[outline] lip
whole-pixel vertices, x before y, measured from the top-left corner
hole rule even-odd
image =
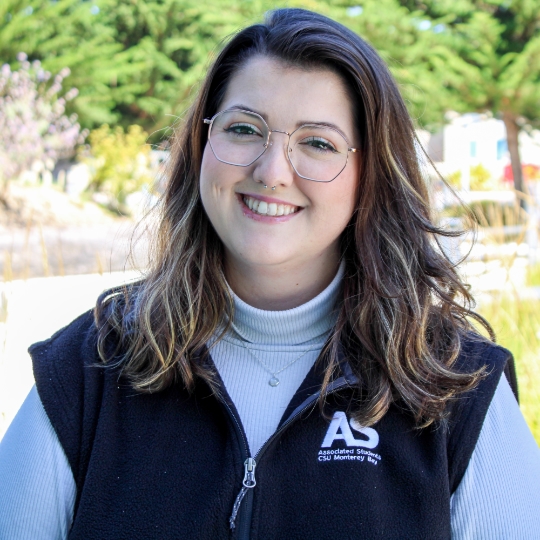
[[[252,197],[267,202],[272,202],[280,204],[290,204],[274,198],[256,195],[237,193],[237,199],[240,205],[242,211],[245,216],[256,221],[274,224],[286,222],[300,214],[303,209],[301,206],[298,211],[284,216],[271,216],[258,214],[249,209],[249,207],[244,202],[242,197],[247,196]],[[297,205],[289,205],[293,207]]]
[[[242,197],[245,196],[251,197],[265,202],[270,203],[282,204],[290,206],[294,206],[300,208],[304,208],[299,205],[272,197],[270,197],[258,194],[248,193],[236,193]]]

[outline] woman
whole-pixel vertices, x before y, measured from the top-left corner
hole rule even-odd
[[[37,384],[6,437],[5,482],[2,538],[386,538],[536,538],[539,530],[540,458],[503,371],[510,354],[480,336],[466,318],[472,315],[489,331],[489,325],[462,305],[472,299],[436,241],[444,233],[432,224],[427,192],[418,164],[413,127],[394,81],[375,52],[352,32],[326,18],[300,9],[270,11],[264,23],[240,31],[217,57],[177,140],[150,272],[140,283],[103,294],[94,313],[85,314],[47,341],[31,347]],[[13,455],[36,449],[36,440],[47,441],[27,473]],[[13,475],[19,475],[34,494],[22,496]],[[34,516],[32,526],[17,522],[25,513]],[[521,463],[503,453],[519,450]]]

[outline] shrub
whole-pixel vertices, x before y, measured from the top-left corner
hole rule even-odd
[[[483,191],[491,190],[497,187],[497,182],[492,177],[491,172],[481,164],[478,164],[470,167],[470,190]],[[462,188],[462,172],[459,170],[449,174],[446,179],[450,185],[458,189]]]
[[[67,116],[65,112],[66,102],[76,97],[78,92],[75,87],[63,94],[62,80],[70,73],[67,67],[54,76],[49,72],[43,70],[39,61],[29,62],[25,53],[19,53],[20,68],[14,71],[5,63],[0,69],[0,178],[6,187],[8,182],[19,177],[22,172],[30,169],[35,162],[55,162],[61,158],[71,158],[74,154],[76,145],[83,142],[86,135],[86,131],[81,131],[76,115]]]
[[[470,167],[470,186],[471,190],[477,190],[481,191],[485,190],[489,190],[493,188],[493,184],[491,174],[482,164],[478,164]]]
[[[81,159],[88,164],[91,172],[91,181],[87,189],[92,193],[102,195],[105,199],[95,198],[112,209],[122,213],[127,212],[126,203],[127,196],[138,191],[145,185],[149,185],[152,180],[152,172],[150,168],[150,146],[146,144],[148,134],[138,125],[129,126],[126,132],[120,127],[112,128],[106,124],[91,132],[88,137],[89,145]]]

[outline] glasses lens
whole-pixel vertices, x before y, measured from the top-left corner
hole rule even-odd
[[[290,160],[299,175],[315,181],[328,182],[337,177],[346,166],[348,155],[348,143],[340,133],[332,129],[323,127],[306,125],[298,130],[292,135],[290,147]]]
[[[255,114],[246,112],[234,111],[224,111],[214,118],[209,139],[213,151],[217,159],[226,163],[243,166],[249,165],[259,157],[265,150],[265,145],[268,139],[268,128],[262,118]]]

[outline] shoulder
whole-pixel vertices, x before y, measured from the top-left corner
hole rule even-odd
[[[462,338],[460,353],[455,366],[461,371],[482,368],[484,365],[489,373],[498,371],[502,372],[508,360],[512,358],[512,354],[506,349],[480,336],[469,334]]]
[[[96,358],[97,331],[94,320],[93,309],[82,314],[68,325],[58,331],[51,337],[43,341],[35,343],[28,348],[31,357],[38,390],[41,395],[40,382],[43,378],[50,377],[60,380],[67,378],[73,383],[77,379],[76,375],[81,369],[85,363],[93,363]]]
[[[84,377],[84,367],[95,363],[97,359],[97,332],[94,322],[93,311],[88,311],[80,316],[71,323],[57,332],[47,340],[33,344],[29,349],[32,360],[36,385],[42,401],[51,393],[59,393],[64,397],[82,385]]]
[[[460,353],[454,366],[457,371],[468,372],[483,370],[483,375],[478,383],[472,390],[460,395],[451,403],[450,412],[453,419],[453,430],[459,429],[456,423],[462,425],[467,419],[482,424],[501,377],[508,363],[514,361],[511,352],[504,348],[479,336],[468,335],[462,341]]]
[[[29,349],[32,360],[35,379],[39,397],[69,461],[76,478],[79,464],[77,447],[81,439],[84,419],[92,416],[92,411],[98,407],[103,389],[103,368],[100,364],[97,349],[97,331],[94,321],[93,311],[88,311],[60,330],[47,340],[32,345]]]
[[[484,375],[475,388],[461,395],[451,402],[448,417],[448,442],[447,446],[450,474],[450,485],[453,493],[462,479],[476,445],[489,408],[501,377],[508,362],[512,360],[512,354],[508,350],[480,337],[472,336],[467,336],[463,339],[460,353],[455,365],[457,371],[470,372],[484,368]]]
[[[540,530],[540,451],[527,425],[506,378],[502,377],[490,405],[477,443],[466,472],[451,501],[453,538],[511,538],[530,539],[537,538]]]
[[[93,311],[91,310],[82,314],[68,325],[58,331],[52,336],[46,340],[34,344],[30,346],[29,351],[34,363],[34,368],[39,367],[44,363],[51,362],[58,360],[58,357],[63,358],[67,355],[71,357],[74,350],[81,350],[95,344],[97,335]]]

